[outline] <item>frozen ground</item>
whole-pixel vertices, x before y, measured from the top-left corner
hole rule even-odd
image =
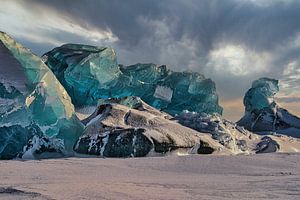
[[[222,200],[231,199],[300,199],[300,154],[288,154],[279,153],[275,154],[265,154],[249,156],[207,156],[195,155],[178,157],[176,156],[144,158],[120,159],[85,158],[54,159],[37,161],[0,161],[0,199],[100,199],[141,200],[161,199],[165,200],[206,199]]]

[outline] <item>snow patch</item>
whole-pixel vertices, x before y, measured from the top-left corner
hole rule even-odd
[[[102,157],[105,149],[105,145],[106,146],[109,140],[109,132],[106,132],[106,134],[104,138],[103,139],[102,138],[103,146],[101,147],[100,154]]]

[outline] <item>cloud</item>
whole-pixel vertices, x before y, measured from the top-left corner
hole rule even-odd
[[[277,98],[277,101],[280,103],[291,103],[300,102],[300,97],[279,97],[281,98]]]
[[[293,105],[298,102],[298,108],[300,104],[300,58],[297,60],[293,60],[288,63],[285,68],[283,72],[283,74],[280,81],[280,92],[276,95],[277,99],[277,101],[281,104],[289,104]]]
[[[225,69],[234,76],[246,76],[250,74],[264,73],[268,70],[270,62],[269,63],[270,57],[269,53],[262,52],[259,54],[244,47],[237,45],[226,44],[222,46],[211,51],[208,56],[209,60],[207,64],[208,67],[216,71],[223,71],[225,67]]]
[[[192,70],[202,73],[211,78],[216,82],[221,101],[225,102],[234,101],[241,99],[250,86],[252,81],[265,76],[280,79],[282,91],[278,95],[279,99],[291,96],[296,98],[300,97],[299,90],[300,77],[299,73],[300,65],[300,1],[296,0],[168,0],[125,0],[98,1],[94,0],[41,0],[11,1],[5,0],[1,2],[0,15],[0,28],[21,40],[40,55],[55,46],[68,42],[101,45],[109,45],[115,48],[117,53],[119,62],[127,65],[139,62],[150,62],[167,65],[174,70]]]
[[[80,41],[88,41],[93,43],[106,42],[104,41],[114,42],[118,40],[118,38],[112,34],[111,30],[107,28],[103,29],[99,27],[85,27],[75,22],[70,18],[56,11],[55,9],[47,8],[32,4],[27,4],[23,1],[9,1],[5,0],[1,2],[0,15],[0,26],[1,30],[5,31],[20,39],[30,41],[33,43],[40,43],[57,46],[69,41],[75,41],[76,39]]]

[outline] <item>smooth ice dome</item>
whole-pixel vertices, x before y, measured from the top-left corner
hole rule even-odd
[[[285,109],[281,108],[274,100],[274,95],[279,91],[278,80],[267,78],[262,78],[253,82],[252,86],[245,95],[244,99],[245,111],[245,115],[236,123],[241,126],[242,126],[251,131],[261,134],[269,134],[270,132],[282,134],[295,137],[300,137],[300,118],[290,113]]]
[[[35,135],[41,137],[46,137],[51,138],[56,137],[63,140],[65,149],[70,151],[74,143],[81,133],[83,128],[81,123],[76,116],[74,111],[74,107],[68,94],[52,72],[42,61],[39,57],[33,54],[6,34],[0,31],[0,158],[12,158],[22,151],[27,142]]]
[[[97,104],[98,99],[116,98],[120,98],[128,96],[137,96],[150,105],[161,110],[173,115],[179,113],[183,110],[211,113],[222,113],[222,109],[218,104],[218,97],[216,92],[215,83],[210,79],[206,79],[203,75],[193,72],[174,72],[170,70],[165,66],[158,66],[154,64],[138,64],[125,67],[117,64],[116,54],[113,49],[106,47],[98,47],[75,44],[68,44],[54,49],[43,56],[45,62],[54,73],[70,95],[75,106],[79,107]]]

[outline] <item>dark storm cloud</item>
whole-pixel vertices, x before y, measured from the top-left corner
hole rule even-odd
[[[14,1],[32,15],[36,14],[36,18],[42,15],[51,19],[54,15],[58,17],[55,22],[60,22],[59,18],[65,20],[73,26],[77,25],[76,34],[66,28],[60,29],[53,25],[51,29],[47,29],[47,20],[41,36],[54,40],[51,44],[41,41],[29,43],[30,38],[21,38],[28,43],[28,47],[33,49],[40,55],[54,46],[63,42],[83,43],[99,45],[110,45],[115,48],[120,63],[131,64],[138,62],[151,62],[159,64],[166,64],[174,70],[192,70],[200,72],[213,79],[217,84],[221,99],[240,99],[250,86],[252,81],[257,78],[267,76],[285,80],[285,84],[290,84],[291,88],[297,88],[296,83],[300,80],[300,76],[291,76],[300,70],[300,1],[296,0],[111,0],[107,1],[101,0],[51,0]],[[103,31],[112,34],[108,40],[92,40],[89,36],[85,37],[80,28],[92,30],[96,33]],[[286,66],[294,62],[289,75],[283,75],[286,71]],[[114,36],[118,40],[111,40]]]
[[[73,0],[61,1],[57,0],[51,1],[45,1],[34,0],[25,3],[24,6],[30,6],[35,3],[35,9],[51,8],[56,10],[64,15],[67,15],[74,19],[77,23],[79,23],[84,26],[95,26],[103,28],[109,28],[122,40],[119,42],[129,43],[132,45],[136,44],[146,32],[145,28],[140,25],[137,20],[138,16],[145,16],[151,18],[158,18],[161,16],[158,11],[160,7],[160,1],[145,1],[133,0],[125,1],[119,0],[105,1],[85,0],[81,1],[77,0]]]
[[[53,9],[62,14],[70,17],[75,22],[80,24],[84,27],[93,26],[103,28],[108,28],[120,39],[115,45],[123,51],[139,52],[141,54],[149,56],[141,61],[161,63],[175,58],[160,58],[163,51],[171,45],[162,42],[161,46],[154,42],[163,37],[168,37],[170,43],[180,41],[184,37],[191,42],[194,47],[189,54],[195,54],[195,57],[187,56],[186,60],[181,59],[173,62],[165,63],[173,65],[177,69],[188,67],[190,60],[198,58],[195,62],[202,62],[197,66],[193,65],[191,69],[199,68],[199,72],[204,67],[207,60],[207,54],[212,50],[220,43],[228,43],[242,45],[257,52],[266,51],[272,53],[275,48],[284,46],[289,42],[295,38],[300,31],[300,1],[264,1],[267,5],[260,5],[254,1],[236,0],[163,0],[153,0],[149,1],[145,0],[112,0],[108,1],[78,0],[55,1],[38,0],[23,4],[29,7],[35,3],[37,9]],[[296,49],[293,49],[293,52],[285,51],[286,57],[278,56],[275,63],[284,64]],[[123,62],[136,62],[140,61],[139,55],[134,56],[129,54],[127,60],[121,56]],[[281,71],[282,66],[274,66],[275,78]],[[158,33],[163,26],[167,27],[167,32]],[[174,53],[181,49],[173,49]]]
[[[33,0],[32,3],[47,7],[53,8],[59,12],[77,19],[77,22],[83,25],[90,25],[102,27],[108,27],[120,38],[120,42],[128,43],[133,46],[151,34],[151,28],[146,27],[137,20],[141,17],[151,20],[161,20],[167,17],[167,22],[176,24],[172,32],[172,36],[176,39],[180,39],[184,33],[186,34],[208,50],[210,50],[216,41],[223,40],[242,43],[258,50],[269,50],[279,45],[284,44],[298,33],[300,29],[300,2],[296,0],[287,2],[270,0],[270,5],[266,6],[259,6],[251,1],[239,0],[189,0],[185,1],[181,0],[153,0],[149,1],[145,0],[129,0],[125,1],[121,0],[100,1],[90,0],[67,0],[63,1],[55,0],[50,1],[42,0]],[[26,0],[26,5],[31,6]]]

